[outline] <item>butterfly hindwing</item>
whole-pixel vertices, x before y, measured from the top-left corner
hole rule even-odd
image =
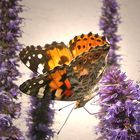
[[[43,73],[48,72],[48,71],[53,69],[57,66],[59,66],[65,64],[69,64],[71,62],[72,58],[72,56],[69,50],[66,45],[62,42],[60,43],[54,42],[51,44],[46,44],[45,47],[38,46],[36,47],[32,45],[33,46],[28,46],[21,51],[20,54],[20,58],[25,65],[31,70],[36,73],[42,74]]]
[[[44,92],[45,94],[45,89],[47,85],[49,79],[47,78],[48,76],[48,74],[46,73],[42,74],[37,76],[38,77],[33,77],[33,78],[26,81],[22,84],[19,86],[21,87],[19,87],[22,92],[26,94],[40,98],[43,98],[45,96]]]
[[[45,98],[47,93],[48,95],[49,93],[49,97],[53,100],[69,100],[66,98],[72,96],[73,93],[71,89],[71,84],[68,77],[67,76],[67,67],[66,65],[64,66],[60,66],[56,67],[48,73],[46,73],[39,75],[38,76],[28,80],[23,83],[20,87],[20,89],[22,92],[27,94],[33,96],[40,98]]]

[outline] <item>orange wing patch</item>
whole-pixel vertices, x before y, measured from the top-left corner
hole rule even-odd
[[[67,77],[66,79],[66,69],[62,69],[64,70],[58,70],[51,74],[50,75],[49,77],[50,81],[49,85],[51,93],[53,91],[55,91],[55,100],[60,100],[64,97],[68,97],[71,96],[73,92],[72,93],[70,81],[69,81]]]
[[[46,63],[48,64],[46,64],[49,68],[49,70],[51,70],[55,68],[57,66],[63,65],[64,64],[68,65],[71,61],[73,58],[70,51],[67,47],[67,46],[64,45],[64,43],[57,43],[55,42],[51,45],[45,47],[49,49],[46,49],[46,57],[47,55],[49,59],[48,60]]]
[[[107,44],[107,42],[104,36],[100,36],[97,34],[92,34],[90,31],[90,33],[83,35],[85,34],[83,34],[79,36],[75,36],[74,39],[69,42],[69,46],[70,50],[71,51],[74,58],[82,53],[87,51],[92,47],[101,46]]]

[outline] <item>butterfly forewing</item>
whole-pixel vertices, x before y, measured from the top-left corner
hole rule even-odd
[[[49,58],[48,57],[45,52],[45,48],[43,48],[40,46],[34,47],[36,46],[31,45],[33,46],[28,46],[21,51],[19,55],[20,55],[20,58],[25,65],[31,70],[36,73],[42,73],[46,71],[47,71],[47,67],[46,63]]]
[[[20,54],[20,58],[25,65],[31,70],[36,73],[42,74],[43,73],[48,72],[48,71],[53,69],[57,66],[62,66],[60,65],[66,64],[68,65],[71,61],[73,59],[71,54],[69,50],[65,44],[63,43],[58,43],[54,42],[51,44],[46,44],[45,47],[38,46],[36,47],[32,45],[33,46],[28,46],[21,51]]]
[[[48,73],[45,73],[33,78],[26,81],[20,86],[20,90],[25,93],[29,95],[34,96],[40,98],[45,98],[46,94],[48,94],[51,99],[54,100],[63,100],[65,98],[70,97],[73,93],[71,89],[71,84],[67,76],[67,66],[65,65],[63,66],[58,66],[56,67]]]

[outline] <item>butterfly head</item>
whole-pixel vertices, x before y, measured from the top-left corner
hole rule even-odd
[[[78,100],[76,101],[76,105],[75,109],[79,108],[84,107],[87,102],[88,101]]]

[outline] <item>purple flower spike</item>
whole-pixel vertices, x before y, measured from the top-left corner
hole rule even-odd
[[[29,111],[29,114],[30,118],[26,121],[28,122],[29,132],[28,137],[32,139],[33,140],[49,140],[53,138],[55,131],[50,127],[52,126],[55,112],[54,110],[50,108],[50,103],[52,106],[52,101],[48,98],[40,100],[33,97],[30,98],[31,102],[31,107]],[[31,77],[37,76],[37,73],[31,73]]]
[[[0,32],[1,30],[0,37],[0,140],[24,140],[24,139],[20,130],[14,126],[12,120],[18,118],[20,114],[20,103],[16,103],[15,100],[19,94],[18,86],[15,84],[15,80],[17,80],[17,77],[20,76],[19,72],[17,68],[18,64],[17,63],[19,60],[17,53],[19,51],[19,47],[16,46],[21,46],[18,42],[19,33],[21,32],[20,29],[20,25],[22,21],[23,20],[19,17],[19,13],[22,12],[22,7],[23,6],[19,5],[19,0],[0,0]]]
[[[28,120],[28,124],[30,132],[28,136],[33,140],[46,140],[44,139],[50,140],[54,135],[54,131],[49,127],[52,125],[54,116],[54,110],[50,109],[49,104],[52,104],[50,100],[39,100],[32,97],[31,100],[32,105],[30,110],[29,113],[29,115],[32,117]]]
[[[99,127],[98,128],[98,132],[100,132],[103,138],[109,140],[139,140],[140,136],[140,100],[136,97],[140,96],[140,87],[135,83],[131,80],[127,79],[127,76],[118,69],[116,67],[112,67],[107,70],[100,83],[102,84],[99,90],[100,101],[101,109],[104,113],[99,115],[100,121]]]
[[[110,65],[114,65],[118,66],[119,65],[118,62],[120,56],[116,53],[116,49],[117,51],[119,47],[117,45],[118,41],[120,41],[120,36],[116,35],[116,33],[118,29],[118,25],[121,21],[120,22],[120,17],[118,12],[119,8],[119,6],[117,2],[117,0],[102,0],[103,4],[102,9],[102,13],[99,24],[101,30],[103,30],[103,34],[107,37],[110,43],[111,48],[109,54],[108,61]]]

